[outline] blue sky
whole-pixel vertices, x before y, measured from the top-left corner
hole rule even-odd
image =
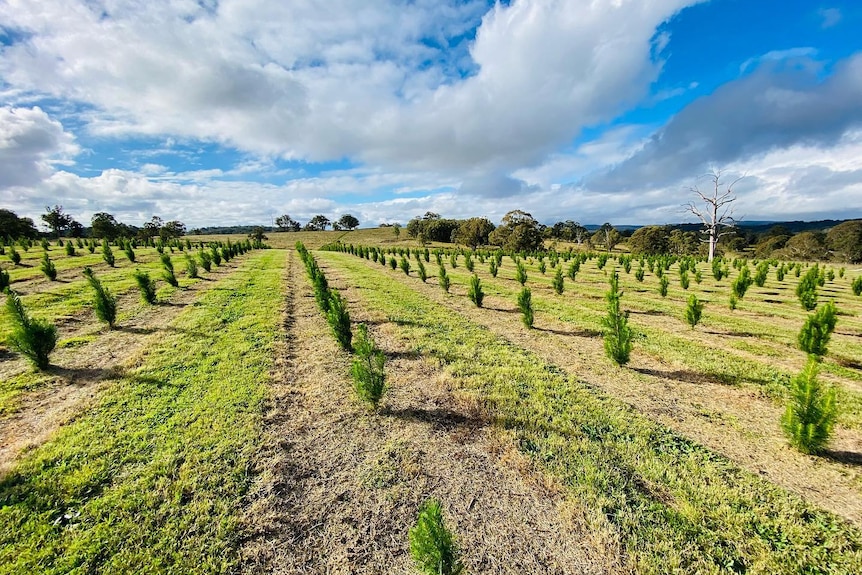
[[[154,215],[195,226],[269,223],[282,213],[304,222],[319,212],[333,219],[350,212],[366,225],[407,220],[431,210],[447,217],[487,216],[497,223],[508,210],[524,209],[546,223],[569,219],[587,223],[641,224],[692,221],[682,209],[702,175],[717,168],[736,185],[738,215],[750,220],[862,217],[862,39],[862,6],[858,1],[516,0],[509,2],[426,0],[299,0],[103,1],[0,0],[0,206],[38,220],[46,205],[60,204],[83,224],[97,211],[108,211],[122,221],[139,226]]]

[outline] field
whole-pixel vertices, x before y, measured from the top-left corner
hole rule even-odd
[[[549,258],[524,258],[536,318],[532,330],[521,322],[515,264],[507,255],[493,278],[487,258],[472,258],[486,298],[478,308],[467,296],[471,276],[463,254],[440,256],[452,286],[441,290],[435,255],[414,254],[418,244],[388,229],[270,234],[271,249],[250,251],[192,279],[182,274],[184,253],[173,253],[180,287],[160,283],[157,305],[142,304],[130,273],[136,267],[158,278],[161,267],[155,248],[140,248],[133,264],[116,248],[116,269],[84,250],[71,257],[52,245],[59,281],[51,282],[38,270],[42,249],[34,245],[17,267],[0,257],[30,313],[57,323],[61,337],[46,372],[35,371],[5,344],[12,324],[0,311],[0,573],[415,573],[407,535],[424,500],[439,499],[468,573],[862,573],[862,299],[849,289],[862,268],[829,264],[835,276],[819,289],[819,301],[834,300],[840,314],[819,376],[837,391],[840,416],[826,452],[807,456],[790,447],[779,425],[791,381],[808,360],[795,341],[806,316],[794,292],[799,279],[791,271],[779,282],[773,266],[763,287],[753,285],[731,311],[730,284],[739,272],[717,281],[705,261],[696,265],[703,278],[683,290],[675,263],[667,272],[668,294],[660,296],[658,276],[647,268],[641,282],[612,256],[600,270],[597,258],[587,259],[558,295]],[[332,287],[346,299],[355,338],[360,321],[384,355],[387,390],[376,410],[356,399],[351,376],[352,354],[340,348],[315,300],[312,283],[294,245],[304,242]],[[617,269],[634,336],[631,361],[618,367],[605,354],[602,335],[609,275]],[[82,269],[87,264],[119,299],[118,326],[110,330],[95,318]],[[411,248],[409,273],[355,254],[320,249],[335,242],[390,250]],[[692,329],[683,317],[690,293],[705,303],[703,319]],[[417,277],[419,259],[428,270],[426,282]],[[226,241],[227,237],[192,238],[192,242]]]

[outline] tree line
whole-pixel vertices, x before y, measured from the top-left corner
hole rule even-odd
[[[46,213],[42,214],[41,218],[50,231],[49,234],[59,239],[62,236],[77,238],[90,237],[113,241],[118,238],[137,238],[143,240],[159,237],[164,241],[180,237],[186,234],[186,225],[177,220],[164,222],[159,216],[154,216],[140,227],[119,222],[113,215],[105,212],[95,213],[91,219],[90,226],[86,227],[76,220],[59,205],[45,207]],[[42,236],[31,218],[17,216],[12,210],[0,209],[0,237],[9,240],[19,238],[36,239]]]

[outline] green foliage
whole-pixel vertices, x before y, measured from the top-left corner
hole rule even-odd
[[[544,260],[540,260],[538,267],[539,271],[543,276],[546,273],[547,269],[546,263]]]
[[[438,277],[439,283],[444,292],[448,293],[450,285],[450,279],[446,271],[446,268],[441,264],[439,267]]]
[[[20,253],[16,250],[14,245],[10,247],[8,257],[13,264],[17,266],[21,261],[21,257]]]
[[[734,311],[737,307],[738,303],[738,299],[735,293],[731,291],[729,299],[729,308]]]
[[[570,280],[574,281],[580,268],[580,260],[576,258],[572,261],[571,261],[567,270],[567,275]]]
[[[526,284],[527,278],[527,274],[526,269],[522,262],[518,261],[516,264],[516,279],[522,286]]]
[[[202,266],[206,272],[210,272],[212,265],[212,257],[209,252],[205,251],[206,250],[201,250],[198,255]]]
[[[457,575],[463,572],[463,566],[459,559],[459,552],[452,533],[447,529],[444,523],[440,503],[433,499],[426,502],[420,509],[416,525],[409,530],[410,553],[418,569],[425,575]]]
[[[189,278],[199,278],[199,272],[196,260],[190,255],[186,253],[186,271]]]
[[[410,268],[411,267],[409,262],[403,255],[400,260],[399,265],[400,269],[407,275],[409,276]]]
[[[136,260],[136,255],[132,246],[131,241],[125,245],[124,252],[129,262],[134,263]]]
[[[691,326],[692,330],[701,319],[704,304],[700,302],[695,294],[691,294],[688,299],[685,315],[687,323]]]
[[[474,270],[474,262],[473,260],[470,252],[466,252],[465,255],[465,267],[469,272],[473,272]]]
[[[418,275],[421,281],[425,283],[427,279],[427,271],[424,264],[421,260],[417,260],[418,271]]]
[[[499,269],[496,258],[491,258],[489,265],[489,271],[492,277],[496,279]]]
[[[817,290],[820,272],[816,265],[808,270],[801,279],[796,288],[796,294],[803,308],[807,311],[813,310],[817,305]]]
[[[714,258],[711,265],[713,276],[717,282],[722,280],[726,275],[722,267],[722,260],[719,258]]]
[[[65,248],[66,255],[72,257],[76,255],[74,244],[70,241],[66,243]]]
[[[8,272],[0,267],[0,292],[4,292],[8,288],[10,284],[10,277]]]
[[[452,269],[456,269],[458,267],[457,260],[457,254],[453,252],[450,256],[450,264],[452,268]]]
[[[623,294],[619,288],[619,276],[615,269],[610,278],[610,288],[605,297],[608,303],[607,307],[608,315],[602,318],[602,324],[605,329],[604,340],[605,351],[609,358],[619,365],[627,363],[630,357],[632,332],[628,324],[628,312],[622,312],[620,306],[621,298]]]
[[[222,256],[220,251],[217,246],[213,245],[210,249],[211,260],[216,266],[220,266],[222,261]]]
[[[666,275],[662,275],[659,280],[659,294],[663,297],[667,296],[669,284],[669,280]]]
[[[815,454],[821,452],[828,442],[834,426],[837,415],[836,400],[836,393],[833,388],[825,387],[817,380],[819,364],[814,358],[810,358],[804,370],[793,380],[790,391],[790,398],[781,422],[782,427],[792,445],[802,452],[808,454]]]
[[[57,344],[57,331],[55,326],[47,321],[34,319],[28,316],[18,294],[11,290],[7,290],[6,305],[7,313],[13,325],[11,332],[7,337],[8,345],[26,357],[37,369],[44,370],[49,366],[49,356]]]
[[[43,238],[40,243],[40,245],[44,251],[50,251],[50,242],[46,239]]]
[[[473,274],[470,279],[470,285],[468,289],[468,297],[476,306],[481,308],[484,297],[484,294],[479,277],[475,274]]]
[[[178,281],[175,275],[174,268],[170,255],[166,253],[161,253],[160,259],[163,266],[163,277],[168,284],[174,287],[178,287]]]
[[[139,270],[135,270],[133,277],[140,291],[143,301],[151,305],[156,303],[156,285],[154,280],[152,280],[148,274]]]
[[[351,351],[351,346],[352,334],[349,314],[346,302],[336,290],[331,289],[328,309],[326,316],[328,322],[336,339],[342,348],[347,351]]]
[[[807,318],[797,338],[800,349],[818,358],[824,356],[827,352],[827,347],[832,333],[837,322],[837,310],[833,302],[828,302],[821,307]]]
[[[688,289],[690,285],[690,281],[687,272],[687,271],[682,270],[679,275],[681,287],[685,290],[689,290]]]
[[[518,296],[518,307],[522,314],[522,321],[527,328],[532,328],[534,321],[534,312],[532,304],[531,293],[530,289],[524,286]]]
[[[851,285],[852,290],[854,295],[858,296],[862,295],[862,276],[857,276],[853,281]]]
[[[556,268],[556,269],[555,275],[552,281],[552,285],[555,292],[559,295],[563,293],[564,289],[564,280],[561,266]]]
[[[50,281],[55,281],[57,276],[57,272],[55,264],[51,261],[49,257],[47,252],[45,252],[41,260],[40,265],[41,270]]]
[[[640,266],[636,269],[635,273],[635,277],[638,282],[643,282],[644,280],[645,272],[644,267]]]
[[[398,262],[397,263],[396,258],[393,254],[389,259],[389,264],[391,269],[394,270],[397,268]]]
[[[740,272],[736,279],[732,282],[731,287],[732,292],[738,299],[742,299],[754,280],[751,278],[749,266],[745,265],[741,267]]]
[[[700,270],[696,270],[694,274],[694,278],[696,283],[699,284],[702,282],[703,276],[702,278],[702,273]]]
[[[376,409],[385,390],[385,356],[374,344],[368,335],[367,326],[362,322],[358,327],[354,345],[354,350],[357,356],[353,361],[351,368],[355,391],[360,400],[368,402]]]
[[[767,278],[770,265],[768,261],[762,261],[757,265],[755,274],[754,279],[754,283],[759,287],[763,287],[765,284]]]
[[[94,291],[94,298],[93,303],[95,312],[98,319],[108,324],[111,329],[115,326],[117,310],[117,303],[116,299],[99,281],[90,267],[84,267],[83,274]]]
[[[111,267],[115,267],[115,257],[111,248],[107,240],[105,238],[102,242],[102,253],[104,261]]]

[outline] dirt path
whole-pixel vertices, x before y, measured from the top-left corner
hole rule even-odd
[[[186,288],[175,291],[170,300],[151,307],[121,323],[116,330],[102,329],[96,339],[82,346],[55,350],[51,357],[52,365],[46,373],[49,381],[37,390],[25,394],[15,412],[0,419],[0,478],[9,470],[20,453],[42,444],[62,425],[97,397],[102,387],[134,365],[141,352],[152,342],[160,338],[163,331],[169,330],[171,321],[203,292],[214,286],[218,280],[231,274],[243,260],[235,260],[204,275],[205,279]],[[87,310],[87,318],[79,321],[60,328],[61,339],[98,329],[91,310]],[[3,370],[5,376],[21,373],[31,368],[22,358],[6,360]],[[124,301],[134,301],[132,295],[121,299],[120,310]]]
[[[602,546],[598,537],[588,533],[559,493],[532,470],[503,437],[489,428],[476,408],[454,397],[443,375],[422,358],[412,354],[410,346],[400,338],[398,327],[361,309],[361,295],[339,282],[335,273],[330,280],[350,302],[353,321],[368,321],[373,338],[388,357],[386,369],[389,389],[381,413],[371,413],[354,399],[348,376],[349,359],[337,346],[316,306],[297,254],[291,253],[288,273],[289,291],[286,313],[286,340],[267,417],[268,441],[261,458],[261,479],[251,503],[247,527],[251,534],[244,550],[246,573],[416,573],[408,552],[408,533],[421,503],[431,496],[441,500],[447,522],[457,535],[469,573],[598,573],[618,570],[619,553]]]
[[[862,526],[862,433],[839,428],[831,445],[832,451],[825,457],[813,457],[800,454],[788,446],[779,426],[783,408],[754,389],[721,384],[683,367],[665,363],[639,351],[635,342],[631,361],[624,369],[613,366],[605,356],[601,334],[574,330],[570,325],[538,312],[534,330],[524,329],[514,301],[487,295],[483,309],[476,308],[467,298],[464,286],[453,285],[449,296],[444,295],[434,279],[423,285],[416,277],[407,278],[401,271],[393,272],[387,268],[385,272],[394,281],[404,282],[430,299],[450,308],[501,337],[578,377],[583,382],[627,403],[654,420],[726,456],[739,465],[857,524]],[[326,265],[321,257],[320,262],[328,276],[337,274],[337,266]]]

